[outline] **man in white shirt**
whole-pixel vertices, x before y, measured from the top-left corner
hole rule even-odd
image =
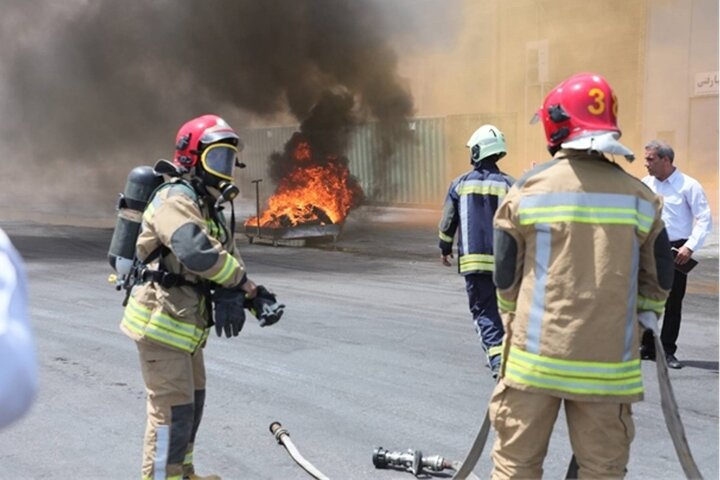
[[[675,260],[676,265],[683,265],[689,261],[694,252],[701,248],[712,225],[711,214],[705,193],[698,181],[683,173],[673,165],[674,151],[669,145],[654,139],[645,146],[645,165],[649,174],[642,181],[664,200],[662,215],[671,245],[677,249]],[[686,290],[687,274],[675,269],[673,285],[666,303],[662,327],[661,338],[669,368],[680,369],[682,365],[675,356],[681,320],[682,302]],[[654,359],[655,355],[651,332],[645,331],[641,348],[642,359]]]
[[[37,388],[37,367],[34,343],[27,314],[27,296],[25,272],[19,255],[4,232],[0,228],[0,428],[8,425],[20,417],[28,410],[34,399]]]

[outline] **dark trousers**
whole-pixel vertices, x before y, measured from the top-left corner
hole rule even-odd
[[[674,355],[677,350],[677,340],[679,335],[682,313],[682,303],[686,291],[687,279],[687,275],[675,269],[672,287],[666,303],[665,308],[661,331],[661,340],[666,353]],[[650,352],[654,352],[654,345],[651,332],[647,330],[643,336],[643,347]],[[672,242],[672,246],[678,247],[684,244],[684,240],[676,242]]]
[[[499,346],[502,342],[504,331],[497,306],[496,289],[490,274],[469,274],[465,276],[470,311],[471,311],[475,327],[477,332],[481,339],[484,348],[487,352],[491,347]]]

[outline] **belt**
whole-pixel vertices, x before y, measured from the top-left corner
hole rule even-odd
[[[670,241],[671,246],[677,248],[678,248],[684,245],[687,241],[687,239],[678,239],[680,240]]]
[[[145,269],[141,274],[141,281],[144,282],[150,281],[158,284],[165,288],[170,288],[184,286],[201,287],[199,283],[186,280],[182,275],[161,271]]]

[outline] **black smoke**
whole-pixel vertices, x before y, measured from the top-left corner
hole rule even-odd
[[[91,202],[77,194],[79,190],[89,195],[117,191],[130,167],[172,155],[175,131],[185,120],[204,113],[219,113],[236,126],[253,117],[289,112],[299,120],[307,119],[324,94],[342,88],[352,99],[356,118],[376,120],[388,126],[400,126],[413,111],[412,97],[396,72],[397,58],[386,42],[390,27],[371,0],[197,0],[182,2],[171,0],[108,0],[52,2],[44,1],[2,0],[0,35],[2,62],[0,138],[3,144],[15,146],[9,155],[39,182],[48,184],[45,194],[65,203],[64,208],[81,208]],[[388,153],[395,138],[385,138],[383,157]],[[22,198],[25,191],[12,191],[16,198]],[[347,142],[345,136],[332,141]]]

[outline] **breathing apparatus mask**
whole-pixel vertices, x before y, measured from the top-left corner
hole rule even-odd
[[[239,147],[229,142],[222,142],[209,145],[202,152],[200,156],[200,161],[197,167],[197,176],[202,180],[206,187],[211,187],[219,192],[215,203],[216,207],[225,202],[232,201],[239,193],[239,189],[233,182],[234,167],[244,168],[246,166],[238,160]]]

